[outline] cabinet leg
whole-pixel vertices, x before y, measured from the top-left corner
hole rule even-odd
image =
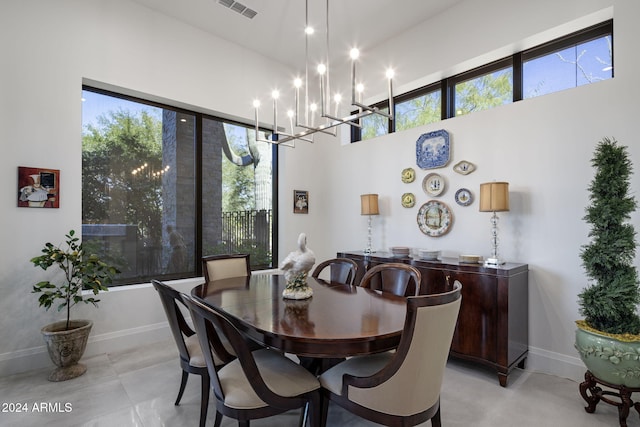
[[[517,367],[524,370],[526,367],[526,360],[527,358],[525,357],[518,363]]]
[[[498,377],[500,385],[503,387],[507,387],[508,381],[508,374],[500,373],[498,373]]]

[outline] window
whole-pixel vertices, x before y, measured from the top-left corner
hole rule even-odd
[[[200,114],[84,87],[83,94],[83,183],[83,241],[111,262],[116,264],[122,272],[115,284],[146,282],[154,277],[167,279],[197,276],[201,274],[200,260],[203,255],[234,252],[250,252],[253,269],[272,267],[275,234],[272,229],[274,223],[272,169],[272,156],[276,155],[270,144],[255,141],[253,129]]]
[[[512,102],[513,98],[513,71],[511,66],[493,71],[483,72],[488,68],[492,69],[496,67],[484,67],[471,73],[469,79],[464,75],[457,76],[454,82],[454,110],[451,116],[458,116],[474,112],[485,110]],[[482,74],[477,76],[479,70]]]
[[[441,120],[441,96],[440,85],[438,84],[434,87],[430,86],[426,90],[422,90],[416,93],[406,94],[408,96],[398,97],[395,106],[395,111],[396,131],[404,130],[431,123],[436,122]]]
[[[389,119],[385,117],[378,114],[371,114],[366,116],[361,119],[361,139],[364,140],[384,135],[389,133]],[[380,111],[387,114],[389,110],[388,105],[385,107],[380,107]]]
[[[351,142],[368,139],[388,133],[407,129],[517,101],[613,78],[613,21],[609,20],[525,51],[516,53],[512,56],[448,78],[436,83],[394,97],[395,111],[394,127],[389,125],[389,120],[379,116],[369,116],[361,120],[362,129],[352,128]]]
[[[611,34],[578,44],[538,56],[534,56],[536,52],[532,52],[527,55],[528,59],[523,62],[523,98],[531,98],[612,78],[613,70],[612,39]]]

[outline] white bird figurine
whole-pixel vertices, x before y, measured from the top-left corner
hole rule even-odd
[[[286,258],[281,262],[280,269],[284,271],[285,277],[288,283],[290,282],[302,274],[305,274],[309,272],[315,263],[315,255],[306,245],[307,241],[305,233],[301,233],[298,238],[298,249],[288,254]]]

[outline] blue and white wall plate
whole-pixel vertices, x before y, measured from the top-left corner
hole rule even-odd
[[[439,130],[423,134],[419,137],[416,143],[416,162],[419,167],[423,169],[429,169],[440,168],[446,166],[450,159],[450,144],[448,131],[443,130]]]

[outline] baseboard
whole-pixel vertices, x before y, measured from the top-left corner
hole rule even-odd
[[[171,333],[167,322],[163,322],[124,330],[96,335],[90,335],[83,358],[90,357],[101,354],[133,348],[143,345],[166,340],[171,338]],[[48,355],[46,345],[0,354],[0,376],[6,376],[43,368],[54,367]]]
[[[580,358],[533,347],[530,347],[526,364],[526,370],[535,372],[539,372],[549,374],[579,382],[583,382],[586,368]]]

